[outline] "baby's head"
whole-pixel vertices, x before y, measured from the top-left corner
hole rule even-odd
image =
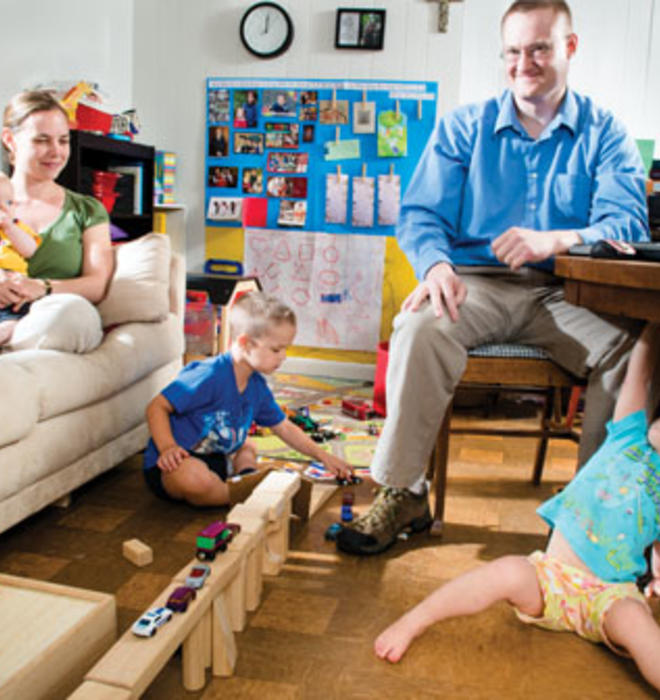
[[[254,370],[268,374],[277,370],[286,357],[286,350],[293,340],[296,330],[296,319],[294,311],[277,299],[260,292],[247,292],[235,302],[230,311],[229,321],[231,336],[242,357],[247,361]]]

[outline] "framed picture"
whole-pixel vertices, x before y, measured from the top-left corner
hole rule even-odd
[[[338,8],[336,16],[335,48],[378,50],[383,50],[386,10],[347,8]]]

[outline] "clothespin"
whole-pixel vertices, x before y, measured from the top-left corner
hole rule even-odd
[[[390,163],[389,168],[389,177],[390,183],[393,179],[394,175],[394,164],[392,163]]]
[[[362,165],[362,178],[363,180],[366,179],[367,173],[367,165],[368,164],[364,163]]]
[[[336,107],[336,88],[333,88],[332,93],[332,106],[334,110]]]
[[[400,104],[399,100],[396,100],[395,103],[395,112],[397,119],[399,118],[400,114]]]
[[[339,182],[341,178],[341,165],[338,164],[337,167],[337,171],[336,173],[337,177],[337,181]]]
[[[422,120],[422,101],[420,98],[417,102],[417,116],[418,120]]]
[[[336,126],[335,133],[335,141],[338,143],[340,140],[340,127],[338,126]]]
[[[362,105],[364,106],[366,102],[367,91],[363,89],[362,94]]]

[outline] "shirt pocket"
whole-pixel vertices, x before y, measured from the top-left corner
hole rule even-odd
[[[555,176],[552,191],[557,216],[574,226],[588,224],[591,207],[591,196],[592,180],[588,176],[560,174]]]

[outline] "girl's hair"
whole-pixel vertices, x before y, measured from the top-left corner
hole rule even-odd
[[[230,311],[230,331],[233,338],[243,334],[253,338],[258,338],[264,335],[274,325],[285,323],[296,326],[296,317],[294,311],[276,298],[257,291],[244,293],[233,305]]]

